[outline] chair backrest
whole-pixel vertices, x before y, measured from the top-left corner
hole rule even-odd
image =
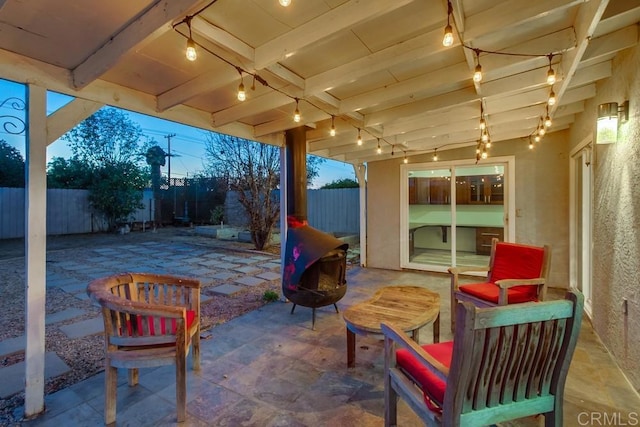
[[[554,413],[561,418],[564,386],[570,363],[577,341],[582,320],[583,294],[569,291],[565,300],[520,304],[480,309],[467,302],[458,304],[456,311],[456,325],[453,354],[444,398],[442,420],[443,425],[486,425],[540,413]]]
[[[499,280],[506,279],[524,279],[547,278],[549,272],[551,251],[550,247],[546,245],[542,247],[513,243],[501,242],[494,238],[492,241],[492,247],[490,261],[490,269],[488,277],[489,282],[494,283]],[[538,294],[538,289],[532,286],[512,287],[512,289],[534,294]],[[538,299],[544,300],[546,289],[546,283],[542,288],[542,295],[538,295]]]
[[[107,347],[148,346],[167,344],[185,340],[186,329],[189,323],[199,318],[199,281],[165,275],[149,274],[124,273],[91,281],[86,292],[102,307]]]

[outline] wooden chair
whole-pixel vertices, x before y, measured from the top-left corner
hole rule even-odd
[[[381,324],[385,340],[385,426],[396,425],[398,396],[404,399],[412,409],[427,425],[460,426],[476,426],[487,425],[544,413],[545,426],[562,426],[564,385],[581,326],[583,303],[583,294],[571,291],[564,300],[510,305],[490,308],[478,308],[467,302],[458,304],[456,312],[457,321],[453,342],[419,346],[403,332],[391,324]]]
[[[116,422],[116,404],[117,368],[128,368],[128,379],[130,387],[138,384],[138,368],[176,364],[176,390],[177,422],[183,422],[186,417],[186,357],[191,346],[193,369],[200,370],[200,281],[164,275],[133,273],[124,273],[92,281],[87,288],[87,294],[101,306],[104,320],[105,355],[105,424],[109,425]]]
[[[451,331],[455,326],[455,307],[458,301],[468,301],[479,307],[486,307],[545,300],[547,285],[546,281],[550,267],[551,249],[548,245],[541,247],[513,243],[501,242],[495,237],[492,242],[489,265],[484,267],[451,267],[447,270],[451,275]],[[488,276],[479,282],[459,285],[459,277],[462,273],[486,271]]]

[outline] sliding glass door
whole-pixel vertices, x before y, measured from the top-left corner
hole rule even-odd
[[[511,157],[484,162],[480,165],[470,162],[439,164],[431,163],[408,165],[402,168],[402,211],[401,232],[408,237],[401,251],[401,265],[405,268],[445,272],[448,267],[458,265],[471,266],[487,265],[492,237],[505,240],[509,209],[507,187],[509,166]]]

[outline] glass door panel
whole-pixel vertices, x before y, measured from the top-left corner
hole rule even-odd
[[[421,169],[408,171],[408,216],[407,220],[409,233],[408,248],[409,263],[444,271],[452,265],[451,252],[451,174],[449,169]]]
[[[455,258],[455,265],[474,266],[488,266],[492,238],[504,239],[504,166],[499,164],[493,165],[484,165],[458,166],[454,168],[456,187],[455,220],[455,229],[456,243],[454,248]]]

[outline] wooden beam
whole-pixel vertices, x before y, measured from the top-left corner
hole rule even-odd
[[[547,16],[555,12],[569,8],[584,2],[584,0],[540,0],[536,1],[524,0],[510,0],[497,3],[492,7],[483,9],[482,12],[466,17],[466,30],[464,33],[464,39],[467,44],[477,38],[496,31],[496,29],[505,30],[534,21],[538,19],[543,19]]]
[[[47,133],[47,146],[55,141],[69,130],[90,116],[104,106],[104,104],[78,98],[76,98],[47,117],[46,125]]]
[[[127,53],[135,48],[141,48],[168,31],[172,31],[171,22],[184,15],[190,10],[205,2],[202,0],[174,0],[170,1],[158,1],[144,13],[116,34],[109,38],[105,44],[94,52],[72,71],[72,79],[74,87],[79,89],[84,87],[102,75],[111,68]]]
[[[590,40],[588,45],[581,60],[580,66],[591,65],[604,59],[607,59],[619,51],[635,46],[638,41],[638,27],[635,23],[634,25],[623,28],[612,33],[601,36]]]
[[[307,46],[328,38],[338,32],[349,29],[356,25],[392,11],[409,3],[414,0],[398,0],[391,2],[387,0],[368,0],[365,8],[360,0],[350,0],[322,15],[276,38],[271,40],[256,48],[255,53],[255,67],[259,70],[289,57]]]
[[[409,62],[435,54],[450,48],[443,47],[441,42],[442,30],[438,29],[406,41],[400,44],[394,45],[353,61],[333,68],[325,72],[306,78],[305,96],[310,95],[336,87],[370,74],[393,67],[395,65]]]
[[[609,0],[590,0],[589,2],[581,4],[574,19],[577,43],[576,48],[562,55],[562,67],[566,78],[556,86],[556,94],[560,102],[551,108],[553,113],[560,103],[583,56],[596,27],[606,8]]]
[[[612,61],[606,61],[585,67],[581,67],[577,70],[572,79],[569,88],[573,88],[595,82],[612,76]]]
[[[26,288],[25,297],[25,331],[26,335],[25,364],[25,401],[24,414],[26,418],[32,417],[44,411],[45,328],[46,272],[46,128],[46,88],[30,84],[27,88],[28,94],[28,125],[26,143],[26,160],[25,165],[27,172],[26,182],[25,209],[26,274],[25,281]]]
[[[194,97],[223,87],[235,81],[239,81],[240,77],[238,73],[230,70],[226,73],[221,73],[218,71],[213,71],[202,74],[191,80],[167,91],[157,97],[157,111],[162,112],[181,104]]]
[[[270,91],[258,97],[253,97],[241,103],[235,105],[224,110],[212,114],[212,118],[214,126],[220,126],[240,120],[244,117],[264,112],[270,110],[279,108],[289,104],[292,102],[291,98],[277,91]]]

